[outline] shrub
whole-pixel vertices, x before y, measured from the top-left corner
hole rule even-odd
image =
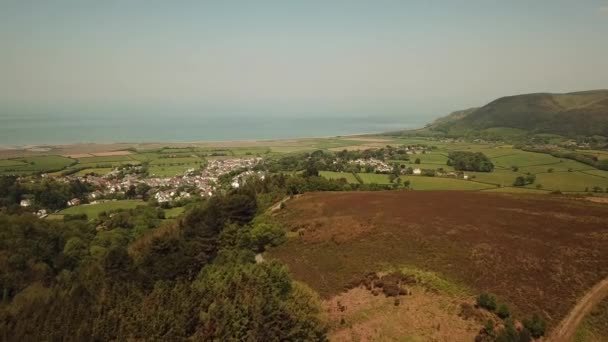
[[[508,318],[510,315],[510,310],[507,305],[503,304],[500,304],[497,309],[496,312],[498,316],[502,319]]]
[[[530,333],[534,338],[538,338],[544,335],[545,333],[546,326],[546,322],[540,318],[536,313],[531,319],[527,319],[522,322],[524,326]]]
[[[477,298],[477,305],[482,308],[486,309],[490,311],[495,311],[497,307],[496,300],[495,296],[492,295],[487,293],[481,293]]]
[[[491,337],[495,335],[495,324],[493,320],[489,319],[485,322],[484,326],[484,330],[487,335]]]

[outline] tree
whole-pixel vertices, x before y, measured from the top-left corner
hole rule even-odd
[[[130,185],[129,189],[127,190],[125,194],[126,198],[127,198],[131,199],[136,197],[137,193],[136,194],[136,189],[135,185]]]
[[[420,164],[421,162],[420,158],[416,158],[414,163],[416,164]]]
[[[274,222],[267,218],[261,219],[257,222],[254,222],[253,226],[250,232],[252,244],[257,252],[263,252],[267,246],[276,246],[280,244],[285,241],[285,231],[278,223]]]
[[[456,151],[448,153],[448,165],[453,166],[455,170],[460,171],[467,171],[490,172],[494,169],[494,165],[487,156],[480,152]]]

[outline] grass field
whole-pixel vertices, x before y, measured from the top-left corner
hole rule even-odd
[[[420,159],[421,163],[426,164],[435,164],[446,165],[448,159],[447,157],[447,153],[445,154],[438,152],[428,152],[430,153],[411,155],[409,156],[411,165],[416,159]]]
[[[185,208],[183,207],[173,207],[175,208],[166,209],[164,210],[165,214],[165,218],[170,219],[176,218],[180,216],[185,210]]]
[[[98,164],[110,162],[129,162],[134,160],[128,155],[116,155],[114,156],[100,156],[88,157],[78,158],[79,163],[84,164]]]
[[[584,319],[576,333],[574,342],[603,342],[608,341],[608,298],[606,298],[598,304]]]
[[[4,160],[0,160],[0,167],[9,167],[20,166],[24,166],[28,165],[24,160],[18,159],[6,159]]]
[[[385,174],[365,173],[358,173],[357,175],[360,177],[365,184],[373,184],[371,183],[380,184],[390,184],[389,177],[389,176]]]
[[[141,205],[146,205],[146,203],[142,201],[138,200],[122,200],[118,201],[110,201],[97,204],[88,204],[71,207],[63,210],[57,214],[64,215],[86,214],[89,219],[97,218],[101,212],[114,210],[121,209],[131,209]]]
[[[509,186],[505,187],[502,187],[483,190],[481,191],[488,192],[509,193],[515,193],[542,194],[546,194],[550,192],[551,191],[547,190],[532,188],[518,187]]]
[[[512,186],[517,176],[523,176],[523,173],[510,171],[511,170],[502,170],[498,169],[491,172],[465,172],[470,177],[474,176],[473,180],[479,182],[495,185],[497,184],[501,186]]]
[[[529,172],[533,174],[548,172],[549,169],[553,169],[553,171],[571,171],[590,170],[594,168],[590,166],[582,163],[571,160],[563,159],[561,161],[553,164],[540,165],[534,166],[528,166],[520,167],[519,170],[521,172]]]
[[[204,160],[200,158],[196,157],[187,156],[187,157],[165,158],[161,158],[155,159],[150,161],[150,165],[166,165],[187,164],[200,164],[204,162]]]
[[[492,162],[498,167],[505,168],[511,168],[511,166],[516,166],[520,167],[540,165],[553,164],[559,163],[560,159],[547,154],[528,152],[516,150],[513,150],[513,154],[503,155],[503,156],[491,158]]]
[[[594,169],[592,170],[585,170],[583,173],[587,174],[592,175],[603,178],[608,178],[608,171]]]
[[[75,173],[74,175],[77,176],[84,176],[87,174],[91,173],[95,173],[103,176],[109,173],[114,169],[110,168],[86,168]]]
[[[536,175],[536,182],[527,187],[534,187],[538,184],[542,185],[543,189],[566,191],[577,191],[581,192],[586,190],[591,191],[595,186],[599,186],[604,192],[608,187],[608,178],[604,178],[579,172],[555,172],[551,173],[542,173]]]
[[[496,294],[500,301],[510,304],[513,312],[521,318],[537,312],[553,326],[569,311],[582,293],[608,275],[608,254],[604,237],[608,236],[608,206],[559,196],[498,194],[479,192],[444,191],[440,192],[386,191],[371,192],[310,193],[292,200],[276,215],[289,231],[298,232],[285,244],[269,251],[269,258],[277,258],[286,263],[296,279],[310,285],[326,299],[341,294],[346,285],[367,273],[404,265],[436,273],[463,284],[477,292],[490,292]]]
[[[410,188],[414,190],[480,190],[495,187],[492,185],[484,184],[472,181],[452,178],[435,177],[417,176],[400,176],[403,181],[410,180]]]
[[[48,156],[31,157],[3,160],[4,165],[0,165],[0,174],[27,174],[37,172],[47,172],[61,170],[76,162],[74,160],[66,157],[49,155],[51,156]],[[13,165],[9,164],[6,163],[13,163]],[[21,163],[18,166],[17,163]]]
[[[352,173],[346,172],[340,172],[324,171],[320,171],[319,174],[323,177],[329,179],[338,179],[342,178],[346,179],[348,183],[358,183],[357,179],[354,177]]]

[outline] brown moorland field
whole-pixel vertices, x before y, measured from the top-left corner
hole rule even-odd
[[[328,299],[343,292],[345,286],[370,271],[379,271],[392,267],[409,266],[437,272],[445,277],[479,292],[495,293],[501,301],[509,303],[516,315],[523,317],[539,312],[552,327],[565,316],[583,293],[608,275],[608,205],[557,196],[521,195],[450,191],[422,192],[364,192],[310,193],[287,202],[286,208],[277,213],[277,217],[294,233],[287,243],[269,252],[269,256],[278,258],[287,264],[296,279],[307,283]]]

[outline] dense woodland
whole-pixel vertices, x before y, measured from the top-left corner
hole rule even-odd
[[[192,209],[177,221],[162,221],[162,209],[145,207],[104,215],[94,221],[71,217],[63,221],[44,220],[27,213],[7,212],[0,213],[0,285],[2,289],[2,304],[0,312],[0,332],[5,340],[115,340],[138,339],[177,340],[191,338],[206,340],[325,340],[325,328],[322,323],[316,295],[304,285],[292,281],[286,268],[275,261],[255,263],[255,254],[283,241],[285,232],[272,218],[264,213],[269,205],[286,194],[315,189],[344,186],[341,182],[331,182],[318,177],[285,177],[280,175],[250,182],[243,188],[206,200]]]

